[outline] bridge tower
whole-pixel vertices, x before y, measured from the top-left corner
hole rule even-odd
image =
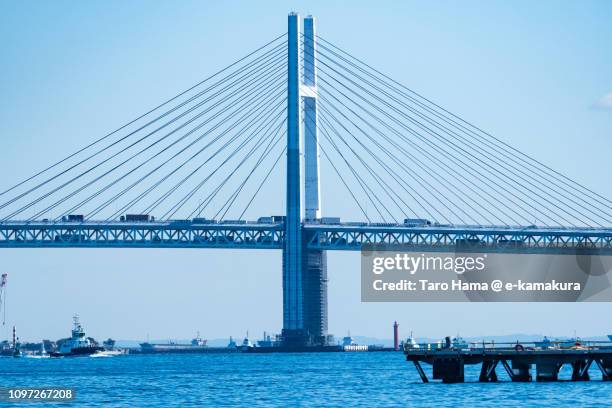
[[[283,250],[283,340],[286,346],[308,346],[325,344],[327,333],[327,261],[325,251],[310,250],[305,246],[310,237],[305,236],[301,226],[304,221],[315,222],[320,219],[319,147],[317,125],[318,118],[317,111],[316,49],[315,20],[310,15],[304,19],[303,46],[303,59],[301,50],[300,18],[296,12],[288,15],[288,43],[287,174],[285,234],[286,238]],[[301,204],[302,181],[301,174],[301,141],[304,149],[304,217],[302,217]],[[303,60],[303,70],[299,61]]]
[[[320,186],[320,159],[318,127],[316,41],[315,20],[313,16],[308,16],[304,19],[303,38],[303,83],[301,87],[301,93],[303,105],[304,122],[304,188],[305,222],[315,222],[321,219]],[[328,325],[327,300],[327,256],[325,251],[307,249],[305,244],[313,238],[304,233],[302,237],[303,243],[303,285],[304,307],[304,324],[311,337],[311,341],[318,345],[326,344]]]

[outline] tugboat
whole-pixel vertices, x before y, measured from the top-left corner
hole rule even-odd
[[[84,330],[79,321],[78,314],[73,317],[73,328],[71,334],[71,338],[62,341],[58,351],[50,353],[50,357],[86,356],[88,356],[104,350],[104,348],[97,345],[94,340],[88,337],[87,338]]]

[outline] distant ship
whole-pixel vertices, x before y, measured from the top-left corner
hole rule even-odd
[[[50,357],[49,353],[46,352],[44,342],[43,340],[41,343],[41,349],[37,352],[30,354],[26,354],[25,357],[30,358],[48,358]]]
[[[460,336],[458,335],[452,339],[452,347],[459,349],[467,349],[469,348],[469,344]]]
[[[97,345],[97,343],[91,338],[87,337],[77,315],[73,316],[73,328],[71,334],[71,338],[65,339],[60,342],[60,346],[58,351],[49,353],[50,357],[59,357],[80,356],[91,355],[104,350],[104,348]]]
[[[539,347],[543,349],[566,348],[577,346],[581,343],[579,338],[561,339],[555,339],[551,340],[544,336],[543,340],[534,342],[536,347]]]
[[[230,335],[229,343],[226,348],[233,349],[237,348],[237,344],[236,343]]]
[[[413,336],[412,331],[404,344],[404,347],[408,349],[416,349],[420,348],[420,345],[418,344]]]
[[[175,343],[171,341],[167,343],[152,343],[146,342],[140,343],[141,351],[144,353],[153,353],[176,352],[202,352],[207,350],[207,340],[201,338],[199,332],[198,332],[195,338],[188,344]]]
[[[612,342],[612,334],[610,334],[609,336],[608,334],[609,341]]]
[[[247,330],[247,334],[242,343],[238,348],[238,350],[245,352],[250,350],[254,348],[254,347],[253,343],[249,340],[248,336],[248,332]]]
[[[343,337],[342,341],[342,345],[343,347],[352,346],[356,346],[357,344],[351,336],[350,334],[350,330],[349,333],[348,332],[347,336]]]

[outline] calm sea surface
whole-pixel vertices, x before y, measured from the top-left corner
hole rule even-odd
[[[466,383],[449,385],[437,383],[422,384],[413,366],[405,361],[401,353],[369,353],[248,354],[150,355],[137,355],[102,358],[42,359],[26,359],[0,358],[0,387],[20,386],[39,387],[75,387],[77,396],[73,406],[131,407],[206,406],[416,406],[430,407],[451,406],[579,406],[612,406],[612,382],[603,383],[598,370],[590,370],[594,381],[578,383],[567,382],[551,383],[510,383],[501,366],[497,371],[502,382],[489,384],[477,384],[478,367],[466,366]],[[14,403],[9,406],[67,406],[67,404],[38,403],[34,404]],[[562,378],[568,379],[572,373],[567,368],[560,373]]]

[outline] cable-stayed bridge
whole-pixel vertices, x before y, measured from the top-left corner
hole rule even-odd
[[[325,345],[327,330],[327,250],[358,250],[369,244],[403,245],[416,251],[461,251],[570,254],[577,253],[612,254],[612,202],[488,133],[401,84],[317,34],[314,18],[289,14],[287,32],[137,118],[0,192],[0,246],[15,248],[57,247],[120,248],[217,248],[282,249],[283,255],[284,342],[296,345]],[[321,180],[331,184],[334,200],[361,213],[360,222],[322,215]],[[272,202],[284,202],[285,214],[254,213],[258,202],[265,206]]]

